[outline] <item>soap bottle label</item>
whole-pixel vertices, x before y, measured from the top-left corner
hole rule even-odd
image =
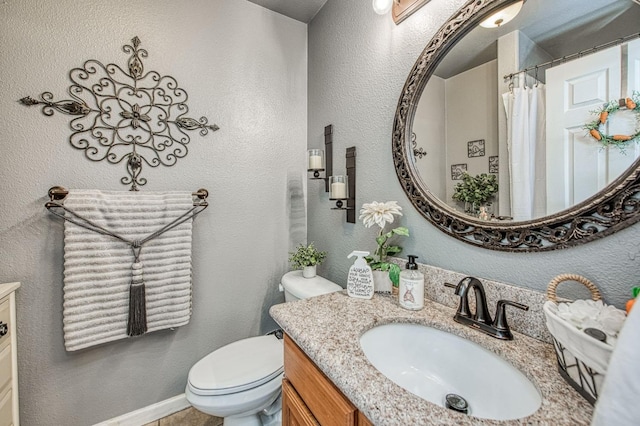
[[[410,279],[402,278],[400,281],[399,302],[402,307],[412,310],[418,310],[424,308],[424,282],[420,279]]]
[[[364,298],[368,299],[372,297],[373,280],[371,270],[369,267],[360,268],[362,267],[352,266],[349,272],[347,287],[349,297]]]
[[[363,251],[354,251],[346,257],[350,258],[354,256],[358,256],[356,260],[349,270],[347,285],[347,292],[350,297],[368,299],[372,299],[374,292],[374,288],[372,271],[364,258],[369,255],[369,252]]]

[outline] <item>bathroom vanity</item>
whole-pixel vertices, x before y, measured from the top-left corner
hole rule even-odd
[[[285,331],[285,380],[283,386],[283,425],[344,425],[419,425],[440,424],[459,425],[520,424],[589,425],[593,408],[559,376],[553,346],[515,331],[512,341],[498,340],[452,321],[455,309],[427,300],[422,311],[408,311],[401,308],[393,296],[376,294],[371,300],[349,298],[344,291],[305,300],[273,306],[269,312]],[[507,422],[475,417],[450,410],[421,398],[399,386],[386,377],[369,362],[360,345],[360,338],[363,333],[377,326],[390,323],[406,323],[419,324],[439,329],[467,339],[498,355],[522,372],[538,389],[542,400],[540,408],[530,416]],[[495,382],[486,384],[488,390],[501,384],[497,376]]]
[[[371,426],[372,424],[340,391],[293,341],[289,335],[284,335],[284,360],[286,377],[283,381],[283,425],[312,425]]]

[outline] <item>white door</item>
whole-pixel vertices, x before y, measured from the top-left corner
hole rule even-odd
[[[627,74],[627,86],[628,84],[627,96],[629,96],[633,91],[640,92],[640,39],[637,39],[627,43],[627,65],[628,69]]]
[[[636,144],[630,145],[623,154],[617,147],[604,148],[587,133],[583,125],[596,119],[595,111],[599,110],[607,102],[631,95],[631,90],[624,90],[632,76],[627,81],[623,81],[622,46],[616,46],[548,69],[546,73],[547,93],[547,213],[552,214],[568,208],[595,194],[626,170],[640,152]],[[628,63],[623,65],[627,71],[631,71],[629,64],[632,59],[630,54]],[[633,49],[640,50],[637,42]],[[616,129],[617,134],[623,129]]]

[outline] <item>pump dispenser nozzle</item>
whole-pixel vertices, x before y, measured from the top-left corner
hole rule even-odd
[[[348,256],[348,258],[350,258],[354,256],[363,257],[367,256],[371,253],[367,251],[352,251]]]

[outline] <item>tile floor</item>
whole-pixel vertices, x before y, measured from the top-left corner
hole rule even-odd
[[[145,426],[220,426],[224,423],[222,418],[210,416],[191,407],[175,413],[169,416],[144,425]]]

